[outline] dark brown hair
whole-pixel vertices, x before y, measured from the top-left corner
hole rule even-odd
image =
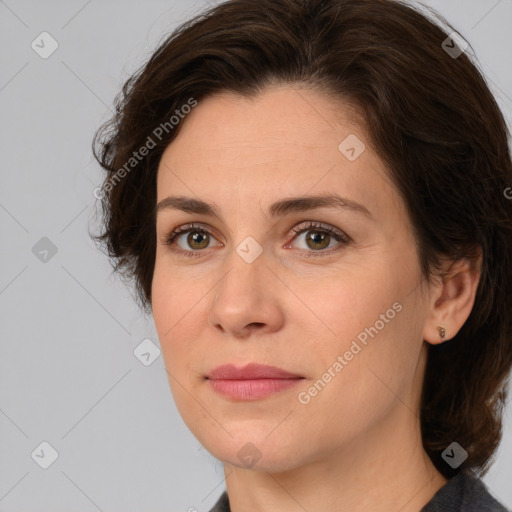
[[[196,102],[218,91],[230,91],[252,98],[270,85],[284,83],[305,86],[356,106],[363,117],[368,140],[388,168],[389,176],[404,200],[414,229],[420,267],[427,281],[439,273],[439,256],[475,261],[477,249],[482,249],[481,276],[472,313],[454,338],[440,345],[430,346],[421,402],[421,427],[424,447],[438,470],[448,478],[467,466],[484,475],[502,436],[502,412],[506,396],[506,379],[512,363],[512,203],[505,192],[512,184],[512,165],[508,143],[509,134],[504,118],[480,71],[465,51],[456,58],[441,45],[455,29],[443,18],[425,5],[432,17],[404,2],[388,0],[233,0],[222,3],[185,23],[164,40],[145,65],[129,78],[115,101],[116,114],[97,131],[93,144],[94,156],[107,172],[104,184],[102,234],[94,238],[109,255],[116,271],[135,283],[139,304],[149,311],[156,247],[155,218],[157,168],[164,149],[176,137],[183,122],[172,123],[168,120],[193,98]],[[470,454],[459,469],[452,469],[441,457],[441,452],[455,440]],[[131,158],[151,137],[149,153]]]

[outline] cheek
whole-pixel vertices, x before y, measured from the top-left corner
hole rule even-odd
[[[376,289],[374,294],[366,296],[366,301],[344,303],[352,309],[352,315],[346,311],[339,314],[337,323],[333,324],[339,335],[330,343],[317,345],[314,349],[316,374],[303,389],[305,393],[300,397],[303,411],[314,422],[322,422],[318,426],[331,438],[354,436],[382,420],[394,407],[413,410],[414,406],[410,398],[415,374],[418,370],[418,359],[421,348],[421,330],[413,297],[400,296],[399,292],[384,293],[385,287],[380,292]]]
[[[166,271],[156,264],[152,286],[152,307],[154,323],[158,336],[169,385],[175,403],[179,413],[192,431],[196,422],[200,422],[201,409],[195,409],[195,402],[189,397],[197,391],[193,388],[199,384],[193,377],[197,362],[202,360],[200,349],[196,341],[201,338],[200,331],[203,327],[198,319],[201,310],[200,293],[204,294],[206,290],[200,290],[189,282],[177,279],[176,275]]]
[[[389,310],[389,317],[394,316],[395,312],[392,308],[394,302],[402,300],[400,284],[395,281],[387,268],[374,266],[372,270],[359,269],[348,272],[345,268],[331,275],[329,279],[319,279],[314,286],[303,287],[300,292],[301,297],[308,297],[304,301],[308,309],[301,316],[300,322],[316,323],[329,341],[324,344],[327,350],[331,347],[337,351],[349,348],[351,341],[361,334],[360,339],[364,344],[364,334],[366,329],[379,322],[378,326],[387,328],[388,324],[382,324],[379,316]]]
[[[303,355],[310,359],[312,372],[309,385],[317,383],[315,389],[305,388],[313,408],[317,405],[322,409],[330,402],[338,405],[330,408],[332,414],[341,414],[340,411],[353,411],[356,417],[362,417],[374,408],[376,399],[383,403],[394,396],[385,386],[400,390],[411,377],[410,372],[420,346],[416,341],[420,332],[420,325],[413,326],[417,311],[413,302],[415,296],[407,286],[412,280],[403,280],[403,273],[375,266],[371,273],[366,271],[364,278],[360,275],[329,282],[308,303],[309,309],[317,315],[309,314],[296,319],[303,327],[305,345],[307,349]],[[311,326],[313,322],[322,330],[314,332]]]
[[[170,369],[179,365],[174,361],[180,361],[187,352],[190,344],[187,340],[192,340],[197,337],[200,326],[197,320],[197,315],[201,308],[199,292],[190,282],[180,280],[163,266],[156,264],[152,285],[152,307],[153,317],[166,365]]]

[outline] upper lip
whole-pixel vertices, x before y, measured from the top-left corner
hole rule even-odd
[[[280,379],[303,378],[302,376],[288,372],[280,368],[272,366],[251,363],[243,367],[239,368],[232,364],[220,365],[209,372],[206,377],[209,379],[236,380],[272,379]]]

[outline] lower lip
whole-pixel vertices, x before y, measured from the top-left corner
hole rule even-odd
[[[267,379],[235,380],[229,380],[221,379],[215,380],[209,379],[210,384],[215,391],[224,396],[237,400],[256,400],[264,398],[278,392],[291,388],[303,380],[302,378],[286,379]]]

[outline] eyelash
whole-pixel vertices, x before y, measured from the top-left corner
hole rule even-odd
[[[199,251],[190,250],[184,250],[176,246],[175,241],[178,236],[190,232],[195,232],[204,233],[213,236],[207,229],[195,224],[188,224],[178,228],[170,233],[166,238],[164,245],[170,245],[172,251],[191,257],[200,257],[206,252],[204,249]],[[315,232],[327,234],[331,236],[342,246],[347,245],[352,239],[342,232],[337,230],[331,226],[320,224],[316,222],[309,221],[306,225],[300,225],[291,230],[295,234],[294,239],[301,234],[314,228]],[[338,249],[333,248],[316,251],[300,250],[310,254],[306,257],[315,257],[328,255]]]

